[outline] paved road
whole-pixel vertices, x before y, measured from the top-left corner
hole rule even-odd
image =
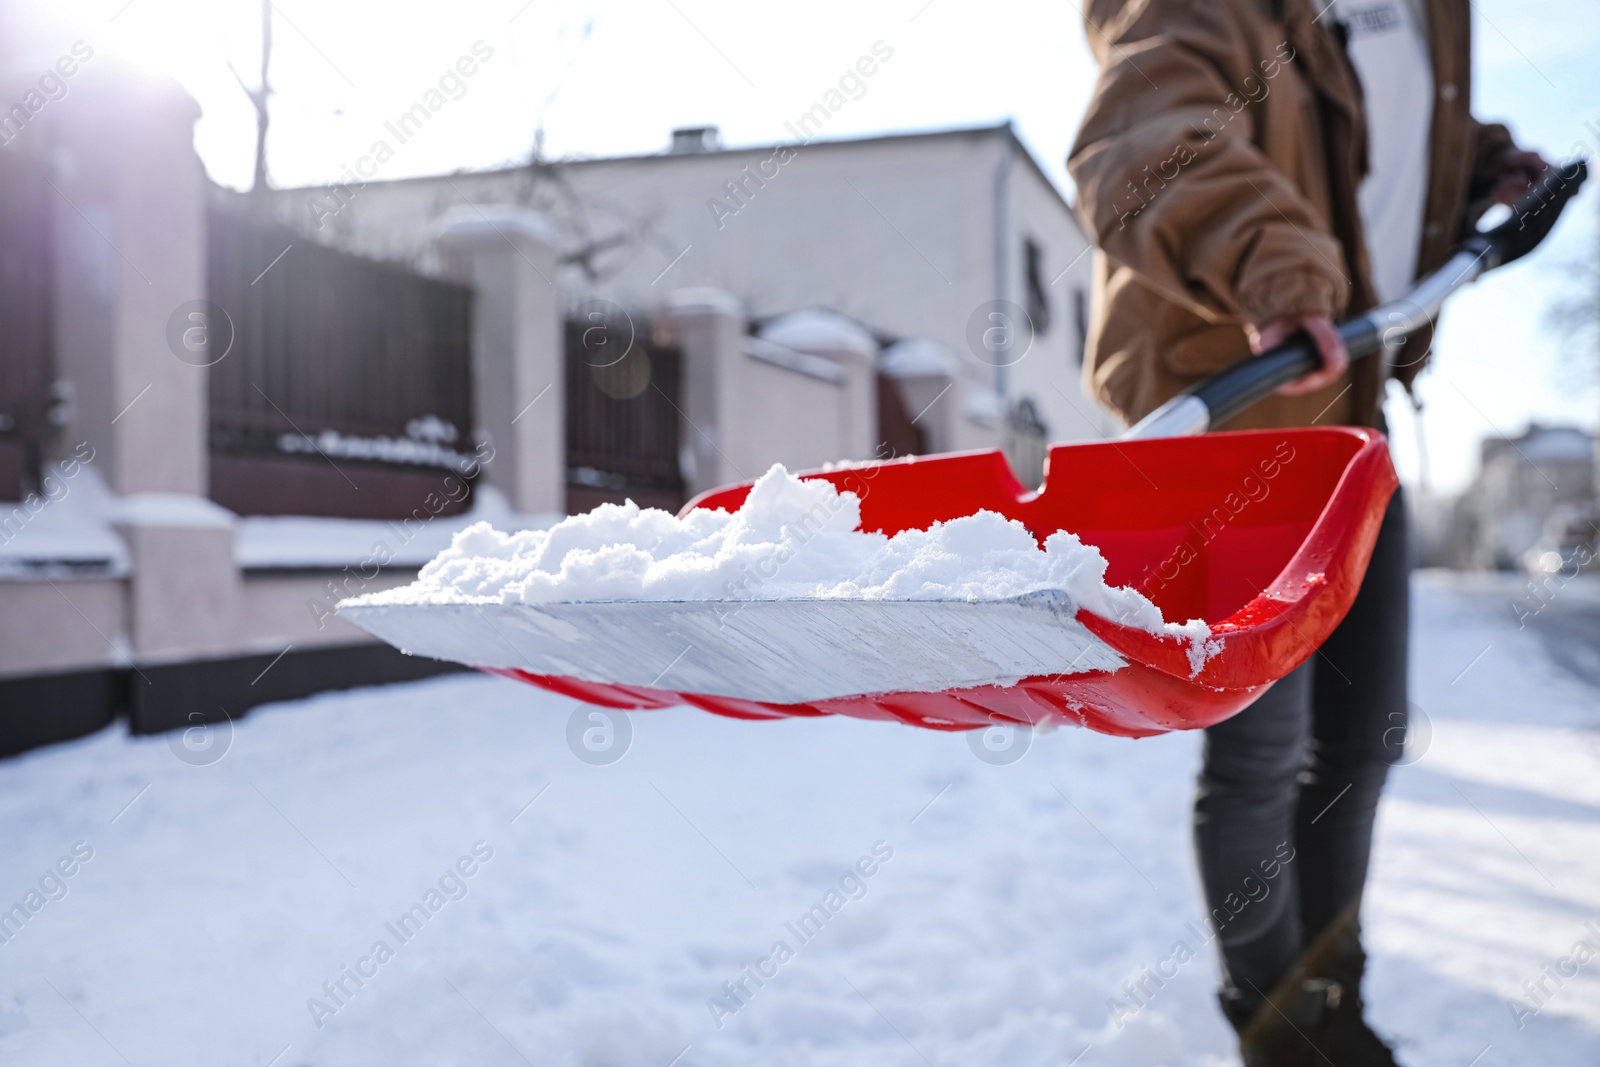
[[[1489,575],[1472,590],[1476,597],[1497,607],[1502,602],[1509,617],[1519,620],[1539,638],[1556,664],[1592,685],[1600,687],[1600,576],[1585,575],[1567,583],[1556,575],[1537,591],[1522,575]]]
[[[1567,604],[1555,603],[1529,623],[1544,642],[1555,663],[1600,688],[1600,606],[1585,603]]]

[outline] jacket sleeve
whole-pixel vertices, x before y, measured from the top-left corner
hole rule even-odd
[[[1234,320],[1258,324],[1286,314],[1339,314],[1350,297],[1343,252],[1322,214],[1255,144],[1259,109],[1279,78],[1292,78],[1293,48],[1285,42],[1256,55],[1256,34],[1236,2],[1094,0],[1085,11],[1086,33],[1102,70],[1068,164],[1079,191],[1079,210],[1099,246],[1113,260],[1132,269],[1142,282],[1210,323]]]

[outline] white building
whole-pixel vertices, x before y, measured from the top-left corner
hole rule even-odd
[[[753,324],[802,309],[827,309],[857,322],[879,343],[914,338],[915,348],[882,353],[884,372],[900,380],[953,372],[957,383],[924,416],[932,451],[1002,445],[1005,417],[1026,400],[1052,442],[1106,436],[1114,422],[1082,389],[1081,372],[1092,257],[1073,210],[1008,124],[842,140],[723,149],[714,127],[675,131],[667,150],[656,154],[556,162],[480,173],[352,184],[280,191],[275,206],[284,223],[329,244],[447,276],[460,271],[437,240],[441,218],[466,206],[531,208],[554,225],[563,262],[557,283],[569,305],[593,298],[613,302],[636,317],[653,314],[678,289],[720,290]],[[927,391],[913,382],[903,392],[912,415],[921,411]],[[746,394],[739,402],[758,412],[779,398]]]
[[[1595,493],[1595,438],[1576,427],[1552,427],[1533,424],[1520,437],[1486,437],[1481,443],[1480,470],[1461,503],[1473,535],[1469,559],[1477,566],[1503,569],[1519,566],[1547,533],[1553,534],[1552,549],[1560,547],[1561,531],[1549,529],[1553,519],[1558,527],[1574,519],[1592,543]]]

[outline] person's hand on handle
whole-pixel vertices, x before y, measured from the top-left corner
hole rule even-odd
[[[1349,357],[1342,338],[1329,315],[1286,315],[1261,325],[1246,327],[1252,353],[1259,356],[1299,332],[1304,332],[1311,337],[1322,359],[1322,368],[1279,388],[1276,393],[1287,396],[1296,396],[1313,392],[1330,384],[1343,375],[1349,366]]]
[[[1493,202],[1510,206],[1529,193],[1533,185],[1550,166],[1538,151],[1513,150],[1503,153],[1496,161],[1497,178],[1490,195]]]

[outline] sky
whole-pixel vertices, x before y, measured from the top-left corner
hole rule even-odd
[[[677,125],[719,125],[726,144],[788,140],[783,124],[808,109],[848,66],[880,40],[895,52],[861,98],[830,121],[830,137],[992,123],[1010,118],[1047,172],[1072,197],[1063,161],[1095,80],[1076,5],[1016,0],[807,0],[625,0],[275,0],[269,163],[274,185],[331,182],[462,56],[491,51],[426,133],[408,141],[380,173],[385,178],[494,166],[526,158],[540,129],[545,157],[586,157],[660,150]],[[1402,397],[1388,407],[1396,458],[1408,482],[1451,492],[1470,480],[1483,434],[1520,432],[1529,422],[1600,425],[1600,371],[1594,351],[1575,351],[1546,320],[1550,303],[1594,281],[1600,218],[1599,180],[1576,201],[1545,248],[1456,296],[1443,314],[1432,367],[1420,383],[1421,421]],[[101,50],[176,78],[201,104],[195,143],[211,177],[224,185],[246,186],[253,168],[254,114],[229,65],[253,86],[259,67],[260,16],[258,0],[23,0]],[[1475,114],[1509,120],[1521,141],[1555,159],[1580,150],[1600,155],[1600,23],[1591,0],[1475,0]]]

